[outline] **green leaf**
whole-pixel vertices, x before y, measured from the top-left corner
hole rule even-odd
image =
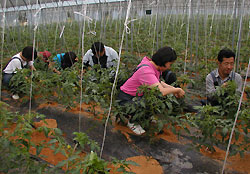
[[[58,128],[54,128],[54,130],[57,136],[58,135],[62,135],[62,131]]]
[[[69,161],[66,160],[64,160],[60,162],[54,167],[62,167]]]
[[[45,126],[43,126],[43,130],[46,137],[48,137],[49,129]]]
[[[53,144],[59,141],[57,139],[53,139],[51,140],[46,144]]]
[[[39,145],[37,145],[36,148],[36,155],[38,156],[41,152],[43,148],[43,146]]]
[[[235,130],[235,140],[238,140],[239,138],[240,133],[239,132]]]
[[[243,158],[244,158],[244,151],[239,151],[240,157]]]
[[[222,136],[225,137],[226,136],[228,132],[228,128],[226,127],[225,126],[222,130]]]
[[[168,102],[166,102],[167,106],[169,110],[173,110],[172,103]]]
[[[242,127],[243,130],[246,135],[248,134],[248,128],[246,127]],[[245,126],[244,124],[243,126]]]

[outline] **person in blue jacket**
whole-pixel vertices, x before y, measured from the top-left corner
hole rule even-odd
[[[53,59],[53,63],[55,64],[55,68],[53,70],[58,73],[61,71],[59,70],[65,70],[63,69],[70,68],[76,61],[77,63],[78,59],[75,53],[73,52],[67,52],[65,53],[61,53],[56,55]]]

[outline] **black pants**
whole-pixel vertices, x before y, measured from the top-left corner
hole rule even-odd
[[[14,74],[13,73],[9,74],[7,73],[3,73],[3,80],[2,78],[3,85],[6,85],[4,86],[9,87],[9,83]]]
[[[219,102],[215,99],[211,97],[209,97],[205,100],[201,100],[201,104],[204,105],[202,106],[210,104],[212,106],[218,106],[219,104]]]
[[[118,94],[117,98],[119,101],[119,105],[120,105],[125,107],[125,105],[129,106],[130,105],[134,105],[137,108],[141,107],[140,106],[139,102],[137,102],[143,99],[143,96],[139,96],[139,98],[137,95],[138,100],[135,101],[132,99],[136,97],[134,96],[132,96],[120,90],[119,94]],[[130,119],[130,123],[135,122],[139,123],[140,122],[139,119],[132,120],[133,116],[137,113],[135,112],[131,112],[133,113],[129,113],[129,115],[126,115],[126,118]],[[149,117],[147,113],[145,116],[146,117],[141,118],[144,120],[144,119],[148,119]],[[128,105],[126,104],[129,104],[129,105]]]
[[[127,103],[132,103],[130,104],[134,103],[133,100],[133,98],[136,96],[132,96],[120,90],[120,91],[117,98],[119,100],[119,104],[122,106],[123,106]]]

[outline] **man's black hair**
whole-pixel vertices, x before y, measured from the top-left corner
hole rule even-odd
[[[170,85],[175,82],[176,82],[177,78],[175,72],[174,74],[171,70],[167,70],[163,72],[162,73],[162,77],[164,80],[166,84]]]
[[[61,65],[62,69],[65,69],[72,66],[76,61],[77,56],[76,55],[74,52],[66,52],[64,56],[63,55],[63,59],[61,59]]]
[[[92,44],[91,49],[94,55],[96,55],[96,53],[101,52],[104,50],[104,44],[100,42],[94,42],[96,43]]]
[[[22,51],[22,56],[24,57],[29,61],[33,60],[32,59],[33,53],[33,47],[32,46],[29,46],[25,47]],[[37,57],[37,52],[34,48],[34,59],[38,58]]]
[[[223,60],[223,58],[229,58],[233,57],[235,60],[235,53],[231,50],[227,48],[223,48],[223,49],[219,51],[218,56],[217,58],[219,62],[222,62]]]
[[[165,67],[165,64],[168,62],[172,62],[176,60],[177,58],[177,56],[175,50],[174,50],[170,47],[166,47],[168,46],[164,47],[163,47],[158,50],[152,57],[152,61],[157,65],[163,67]]]

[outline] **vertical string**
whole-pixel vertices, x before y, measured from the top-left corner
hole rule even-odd
[[[2,24],[3,25],[2,29],[3,27],[2,32],[2,36],[1,51],[2,49],[0,64],[1,68],[1,72],[2,72],[3,66],[3,60],[4,46],[4,42],[5,26],[5,16],[6,4],[6,0],[4,1],[4,5],[2,9],[3,9],[3,13]],[[2,87],[1,89],[2,85],[2,73],[0,73],[0,101],[1,99],[1,95]]]
[[[79,116],[79,133],[81,130],[81,115],[82,105],[83,89],[82,83],[83,75],[83,64],[84,48],[84,39],[85,33],[84,35],[85,31],[85,17],[84,17],[83,29],[82,36],[82,46],[81,44],[82,48],[82,57],[81,55],[82,59],[81,67],[80,86],[81,91],[80,96],[80,101]],[[84,16],[87,16],[86,15],[87,9],[87,5],[85,5],[84,8]]]
[[[224,161],[222,170],[221,174],[224,174],[224,172],[226,164],[227,158],[228,156],[231,143],[233,134],[234,132],[235,126],[237,122],[238,116],[239,114],[242,101],[245,88],[246,84],[249,71],[250,63],[250,57],[249,60],[247,71],[245,77],[245,79],[241,95],[239,103],[237,112],[235,118],[235,119],[232,130],[230,136],[230,138],[228,144],[226,153]]]
[[[119,50],[119,56],[117,64],[116,72],[114,82],[112,88],[111,95],[111,99],[109,109],[108,115],[105,123],[104,133],[103,138],[100,154],[100,159],[102,156],[103,150],[106,136],[107,126],[111,111],[112,107],[113,95],[116,85],[119,69],[121,53],[123,45],[123,43],[125,32],[127,28],[129,15],[130,13],[131,4],[131,0],[129,0],[127,11],[126,18],[124,24],[124,28],[123,30],[121,42]]]
[[[37,16],[40,11],[40,9],[38,9],[36,13],[34,15],[34,21],[35,25],[34,30],[33,45],[33,49],[32,56],[33,65],[31,66],[34,66],[34,53],[35,49],[36,37],[36,33],[38,25],[38,20]],[[32,67],[31,72],[30,83],[31,81],[30,87],[29,102],[29,115],[31,114],[32,100],[32,93],[33,87],[32,83],[33,75],[33,71],[34,71]],[[38,5],[38,0],[37,3]]]
[[[189,32],[190,17],[191,13],[191,1],[193,0],[189,0],[189,9],[188,20],[187,29],[186,44],[185,54],[184,67],[184,74],[186,74],[186,67],[187,61],[188,47]]]
[[[212,31],[214,18],[216,10],[216,6],[217,0],[214,0],[214,9],[211,23],[210,28],[209,38],[210,36],[211,38],[211,33]]]
[[[245,0],[243,0],[242,4],[241,5],[241,10],[239,10],[241,14],[240,15],[240,22],[238,38],[237,47],[236,55],[237,59],[236,66],[236,70],[234,71],[238,72],[239,68],[240,53],[241,41],[242,25],[243,16],[244,10],[244,6]]]

